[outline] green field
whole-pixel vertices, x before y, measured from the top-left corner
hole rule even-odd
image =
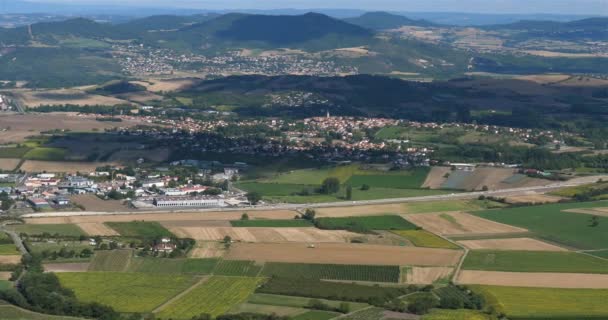
[[[413,230],[418,228],[417,226],[397,215],[380,215],[378,216],[346,217],[342,218],[318,218],[315,222],[318,228],[323,229],[337,230],[344,229],[352,229],[353,226],[358,226],[370,230]]]
[[[73,224],[23,224],[21,225],[13,225],[9,226],[9,228],[19,233],[24,233],[30,235],[41,235],[45,233],[52,235],[66,236],[73,237],[78,237],[82,235],[87,235],[79,227]]]
[[[158,273],[179,274],[198,274],[202,275],[211,274],[219,260],[215,259],[179,259],[157,258],[151,258],[133,257],[129,263],[127,271],[132,272]]]
[[[420,319],[425,320],[488,320],[490,319],[488,315],[478,311],[461,309],[459,310],[449,310],[433,309],[429,314],[425,315]]]
[[[10,158],[19,159],[21,158],[31,150],[31,148],[27,147],[3,147],[1,148],[0,149],[0,158]]]
[[[589,254],[602,258],[608,259],[608,248],[607,250],[602,250],[586,252]]]
[[[172,302],[167,305],[158,313],[158,317],[168,319],[188,319],[201,314],[209,314],[213,316],[217,316],[225,313],[234,307],[244,302],[253,292],[260,282],[260,278],[236,277],[229,277],[213,276],[182,296],[177,300]]]
[[[430,170],[429,168],[422,167],[405,171],[391,171],[379,173],[374,171],[357,171],[344,183],[355,187],[359,187],[365,184],[373,188],[375,187],[384,188],[411,189],[416,189],[421,187],[425,180]]]
[[[293,320],[327,320],[332,319],[340,315],[337,313],[322,311],[314,310],[316,311],[309,311],[300,315],[290,318]]]
[[[31,160],[54,161],[61,161],[65,159],[67,153],[67,149],[55,148],[39,147],[31,150],[24,154],[22,158],[24,159]]]
[[[174,238],[175,236],[170,231],[163,227],[160,223],[156,222],[133,221],[131,222],[108,222],[104,223],[116,231],[121,235],[126,237],[145,238],[151,239],[156,238],[167,237]]]
[[[413,244],[418,247],[438,248],[451,249],[460,249],[460,247],[453,243],[425,230],[397,230],[392,232],[409,240]]]
[[[246,276],[255,277],[261,272],[262,266],[257,264],[253,261],[224,260],[221,260],[216,266],[213,271],[213,275],[230,276]]]
[[[38,313],[23,309],[17,307],[12,305],[6,304],[0,304],[0,315],[2,320],[83,320],[85,319],[63,316],[56,316]]]
[[[317,300],[331,307],[338,308],[343,301],[339,301],[320,299],[315,299],[303,297],[279,295],[256,293],[251,296],[248,300],[248,303],[253,304],[257,304],[279,306],[291,307],[298,308],[304,308],[309,306],[312,300]],[[369,305],[365,303],[348,302],[351,312],[359,310],[368,307]]]
[[[504,312],[509,319],[567,319],[571,320],[598,317],[597,319],[604,319],[608,318],[608,290],[604,289],[566,289],[544,288],[531,288],[488,286],[469,286],[475,291],[484,295],[487,302],[491,304],[498,312]]]
[[[589,255],[572,252],[552,252],[518,251],[499,251],[475,250],[469,252],[463,264],[463,269],[470,270],[502,271],[521,272],[553,272],[576,273],[600,273],[604,274],[608,273],[608,260],[597,258]]]
[[[18,250],[14,244],[0,244],[0,255],[19,255],[21,254]]]
[[[73,290],[79,300],[86,302],[96,302],[110,306],[120,312],[149,312],[163,303],[194,284],[194,278],[189,276],[135,273],[101,272],[88,272],[86,273],[62,273],[56,274],[63,286]]]
[[[492,205],[496,202],[481,201],[477,200],[448,200],[446,201],[418,202],[406,203],[407,212],[412,214],[421,213],[441,212],[458,211],[475,211],[487,208],[487,205]]]
[[[383,320],[385,311],[384,309],[376,307],[372,307],[374,308],[370,308],[353,313],[341,319],[346,320]]]
[[[294,219],[292,220],[238,220],[230,222],[233,227],[258,227],[281,228],[286,227],[286,228],[309,227],[313,227],[313,225],[310,221],[301,219]]]
[[[266,263],[262,271],[262,275],[269,277],[275,276],[282,277],[293,277],[317,279],[336,280],[368,281],[373,282],[391,282],[395,283],[399,282],[400,274],[400,266],[380,266],[358,265],[343,265],[321,264],[307,264],[285,263]]]
[[[608,248],[608,217],[599,217],[599,225],[595,227],[589,227],[589,221],[591,215],[577,213],[563,212],[567,209],[602,207],[608,207],[608,202],[600,202],[570,203],[524,207],[476,212],[475,214],[483,218],[528,229],[537,235],[548,240],[569,246],[584,249],[603,249]]]
[[[287,317],[291,318],[307,312],[307,309],[290,307],[269,305],[257,304],[246,303],[242,303],[234,307],[228,311],[229,314],[250,313],[269,315],[273,315]]]
[[[118,272],[122,271],[126,271],[132,258],[133,254],[131,250],[113,250],[109,251],[97,251],[94,256],[89,266],[89,271],[114,271]]]
[[[272,197],[276,197],[289,196],[302,192],[303,189],[310,190],[313,192],[320,187],[317,185],[288,184],[282,183],[273,183],[251,182],[242,182],[237,184],[238,188],[251,192],[258,192],[264,196]]]

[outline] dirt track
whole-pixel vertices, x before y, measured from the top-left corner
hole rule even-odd
[[[601,274],[549,273],[532,273],[510,272],[476,271],[464,270],[459,273],[458,283],[463,284],[476,284],[506,286],[531,287],[560,288],[577,288],[604,289],[608,288],[608,274]]]
[[[169,230],[179,237],[192,238],[196,240],[211,241],[218,241],[223,239],[229,235],[234,241],[255,242],[300,242],[304,243],[335,242],[347,242],[350,238],[357,237],[359,234],[338,230],[321,230],[314,228],[243,228],[221,227],[169,227]]]
[[[440,249],[435,249],[389,246],[379,246],[373,245],[337,243],[317,244],[315,248],[310,248],[304,243],[271,244],[265,243],[238,243],[233,245],[225,259],[232,260],[253,260],[261,262],[271,261],[276,262],[311,263],[350,264],[379,265],[406,265],[429,266],[454,266],[458,261],[463,251]]]
[[[567,249],[557,246],[538,240],[530,238],[511,238],[509,239],[495,239],[473,240],[466,240],[458,241],[458,243],[472,250],[482,250],[486,249],[501,250],[510,250],[533,251],[567,251]]]
[[[469,214],[457,212],[451,212],[449,213],[416,214],[402,215],[403,217],[426,230],[435,233],[443,235],[459,235],[482,234],[520,233],[528,230],[488,220]]]

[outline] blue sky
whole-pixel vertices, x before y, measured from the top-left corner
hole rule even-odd
[[[369,10],[416,11],[457,12],[502,13],[524,13],[583,14],[608,15],[608,0],[28,0],[37,2],[84,4],[107,4],[156,7],[175,7],[209,9],[265,9],[294,8],[298,9],[315,8],[347,8]]]

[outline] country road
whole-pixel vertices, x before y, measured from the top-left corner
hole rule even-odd
[[[299,210],[305,208],[320,208],[373,205],[415,202],[424,202],[450,200],[473,199],[483,196],[509,196],[522,195],[532,193],[543,193],[561,188],[578,186],[597,182],[600,179],[608,179],[608,176],[590,176],[586,177],[577,178],[567,181],[562,181],[543,186],[528,187],[486,191],[467,192],[428,196],[383,199],[359,201],[348,201],[305,204],[276,204],[225,208],[191,209],[185,209],[169,210],[165,209],[153,210],[145,210],[118,212],[86,211],[74,212],[50,212],[26,214],[21,217],[25,218],[56,217],[82,216],[103,215],[115,215],[165,213],[219,212],[248,211],[287,210]]]

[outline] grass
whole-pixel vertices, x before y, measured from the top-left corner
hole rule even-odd
[[[289,196],[300,193],[304,190],[310,190],[312,193],[319,188],[319,185],[290,184],[280,183],[273,183],[251,182],[242,182],[237,184],[238,188],[251,192],[258,192],[263,195],[271,197],[282,196]]]
[[[24,154],[22,158],[28,160],[54,161],[61,161],[65,159],[67,153],[67,149],[42,147],[38,147],[31,150]]]
[[[412,214],[423,213],[441,212],[460,211],[474,211],[479,210],[484,208],[480,202],[476,200],[473,201],[469,200],[448,200],[446,201],[420,202],[415,202],[404,204],[406,206],[407,212]]]
[[[483,218],[507,224],[525,228],[539,236],[550,241],[581,249],[601,249],[608,248],[608,217],[598,217],[599,221],[599,225],[595,227],[590,227],[589,224],[590,215],[577,213],[563,212],[567,209],[602,207],[608,207],[608,202],[602,201],[598,202],[568,203],[554,204],[514,208],[476,212],[475,214]]]
[[[217,259],[177,259],[155,258],[151,258],[133,257],[128,265],[128,272],[160,273],[175,274],[198,274],[202,275],[211,274],[218,261]]]
[[[41,235],[47,233],[52,235],[56,235],[74,237],[78,237],[82,235],[86,235],[82,229],[77,226],[73,224],[24,224],[20,225],[13,225],[9,227],[11,229],[19,233],[24,233],[28,235]]]
[[[386,188],[373,187],[365,192],[356,188],[352,191],[352,200],[356,201],[369,200],[383,199],[394,198],[404,198],[426,196],[438,195],[454,193],[451,191],[441,190],[419,189],[408,189]]]
[[[433,309],[429,314],[425,315],[420,319],[425,320],[486,320],[490,319],[487,314],[478,311],[472,310],[461,309],[457,310],[451,310]]]
[[[238,220],[230,222],[233,227],[258,227],[281,228],[310,227],[313,227],[313,225],[310,221],[301,219],[294,219],[292,220]]]
[[[132,250],[113,250],[111,251],[97,251],[91,262],[89,266],[89,271],[126,271],[132,258]]]
[[[399,282],[400,272],[399,266],[379,266],[357,265],[312,264],[278,263],[266,263],[262,271],[262,275],[269,277],[275,276],[282,277],[295,277],[316,279],[337,280],[367,281],[374,282],[391,282],[395,283]]]
[[[14,244],[0,244],[0,256],[5,255],[20,255],[21,253],[19,252]]]
[[[257,293],[248,298],[248,303],[253,304],[258,304],[280,306],[299,308],[307,308],[310,304],[311,300],[318,300],[325,304],[336,308],[340,306],[344,301],[340,301],[320,299],[315,299],[303,297],[279,295]],[[365,303],[348,302],[351,311],[356,311],[368,307],[369,305]]]
[[[572,252],[552,252],[518,251],[495,251],[482,250],[478,251],[470,251],[463,264],[463,269],[470,270],[502,271],[517,272],[553,272],[576,273],[587,273],[604,274],[608,273],[608,261],[584,254]]]
[[[174,238],[175,236],[170,231],[163,227],[160,223],[156,222],[133,221],[131,222],[108,222],[104,223],[116,231],[121,235],[126,237],[145,238],[156,238],[167,237]]]
[[[475,291],[484,295],[487,302],[491,304],[498,312],[504,312],[509,319],[558,319],[568,317],[573,320],[576,319],[586,319],[586,317],[608,317],[608,290],[604,289],[565,289],[543,288],[502,287],[500,286],[469,286]]]
[[[45,314],[38,313],[23,309],[20,308],[13,305],[5,304],[0,304],[0,314],[2,320],[85,320],[82,318],[78,318],[63,316],[56,316]]]
[[[307,312],[307,310],[302,308],[297,308],[281,306],[243,303],[232,308],[228,313],[230,314],[249,313],[269,315],[273,315],[293,318],[293,317]]]
[[[232,276],[247,276],[256,277],[260,272],[263,266],[256,265],[254,261],[225,260],[221,260],[216,266],[213,271],[213,275]]]
[[[295,316],[290,319],[294,320],[327,320],[332,319],[340,315],[341,314],[325,311],[320,311],[317,310],[313,311],[309,311],[305,313]]]
[[[13,287],[13,283],[11,281],[5,280],[0,280],[0,291],[2,291]]]
[[[214,317],[225,313],[234,307],[244,302],[253,292],[260,282],[259,278],[213,276],[184,295],[177,300],[165,306],[157,316],[162,318],[183,319],[188,319],[201,314],[209,314]]]
[[[374,308],[370,308],[353,313],[341,319],[346,320],[380,320],[384,319],[384,314],[385,310],[381,308],[375,307]]]
[[[353,225],[360,226],[366,229],[373,230],[410,230],[417,229],[417,226],[397,215],[382,215],[378,216],[347,217],[341,218],[320,218],[316,220],[317,228],[334,230],[338,229],[351,229]]]
[[[385,173],[379,174],[375,172],[357,172],[348,179],[345,184],[355,187],[359,187],[365,184],[371,187],[405,189],[416,189],[421,187],[425,180],[429,172],[430,168],[418,168],[408,171],[389,171]]]
[[[444,239],[434,234],[424,230],[398,230],[392,232],[409,240],[413,244],[418,247],[438,248],[451,249],[460,249],[460,247],[451,242]]]
[[[189,287],[194,283],[194,278],[189,276],[156,274],[136,273],[98,272],[88,272],[86,273],[60,273],[56,275],[64,287],[73,290],[78,299],[85,302],[95,302],[110,306],[120,312],[150,312],[163,303]]]
[[[608,259],[608,249],[604,250],[592,251],[586,253],[602,258],[607,259]]]
[[[563,188],[552,192],[549,194],[564,197],[573,197],[578,194],[583,194],[594,190],[601,189],[608,187],[608,182],[603,182],[601,183],[597,183],[591,184],[572,187]]]
[[[0,148],[0,158],[10,158],[19,159],[24,157],[24,155],[28,153],[32,149],[28,147],[2,147],[4,148]]]
[[[28,249],[33,253],[41,253],[46,250],[51,251],[58,251],[65,247],[66,249],[71,250],[78,252],[82,251],[84,249],[93,249],[89,244],[85,242],[75,241],[64,241],[60,242],[53,243],[43,242],[27,242]]]

